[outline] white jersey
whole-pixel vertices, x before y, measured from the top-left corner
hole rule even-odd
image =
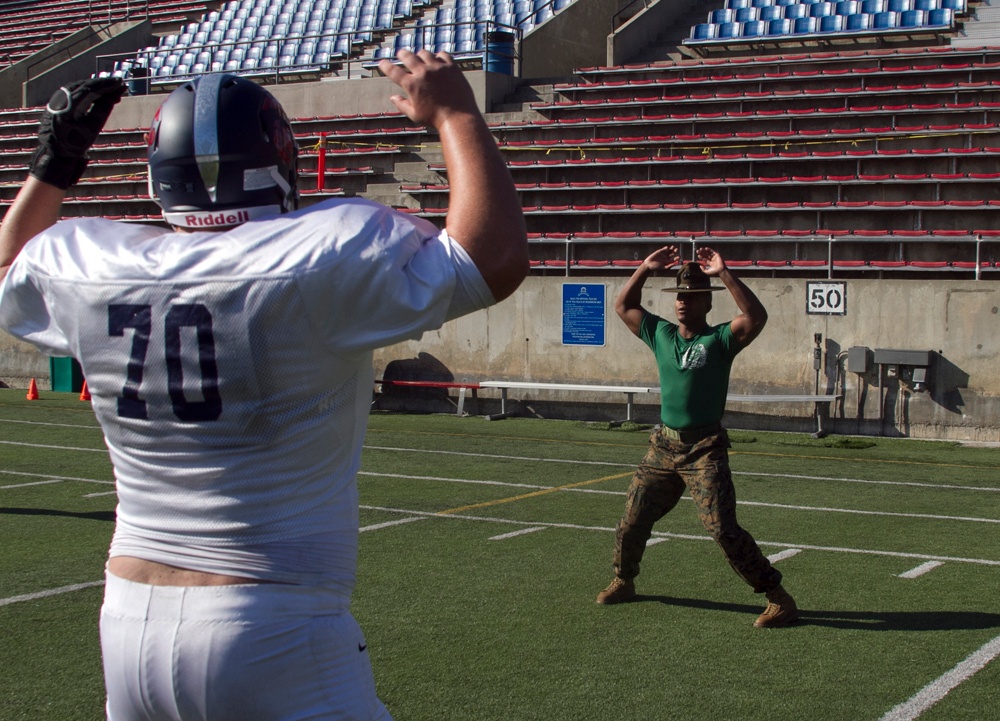
[[[352,572],[358,526],[356,476],[371,398],[373,349],[417,336],[449,320],[495,302],[480,273],[462,248],[434,225],[361,199],[337,199],[286,215],[248,222],[230,231],[183,233],[98,219],[78,219],[58,223],[25,245],[0,289],[0,326],[51,355],[71,356],[80,361],[115,469],[119,498],[117,536],[127,553],[189,568],[262,577],[295,579],[252,559],[255,553],[301,556],[303,539],[336,540],[343,572]]]

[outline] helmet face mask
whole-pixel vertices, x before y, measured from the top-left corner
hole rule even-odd
[[[192,229],[208,229],[236,225],[261,216],[288,212],[297,208],[297,147],[289,121],[277,100],[266,90],[250,80],[227,74],[199,76],[175,89],[158,110],[148,135],[149,193],[162,208],[164,219],[172,225]]]

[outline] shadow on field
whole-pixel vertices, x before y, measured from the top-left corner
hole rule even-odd
[[[0,515],[51,516],[67,517],[93,520],[114,522],[116,518],[115,511],[74,512],[51,509],[25,508],[18,508],[0,507]]]
[[[1000,614],[966,611],[854,611],[816,610],[799,608],[800,618],[796,626],[821,626],[834,628],[876,631],[903,631],[968,630],[1000,628]],[[754,616],[761,613],[766,603],[755,605],[724,603],[698,599],[679,598],[666,596],[638,595],[633,602],[657,602],[666,605],[746,614]]]

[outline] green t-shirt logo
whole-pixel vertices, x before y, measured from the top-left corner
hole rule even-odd
[[[681,368],[685,370],[690,370],[704,367],[707,361],[707,352],[705,346],[699,343],[696,343],[689,347],[683,354],[681,360]]]

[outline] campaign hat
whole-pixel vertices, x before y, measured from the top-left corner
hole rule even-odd
[[[711,279],[697,262],[690,261],[683,264],[678,271],[676,278],[676,287],[663,288],[664,292],[686,293],[701,292],[710,292],[724,290],[724,286],[715,286],[711,285]]]

